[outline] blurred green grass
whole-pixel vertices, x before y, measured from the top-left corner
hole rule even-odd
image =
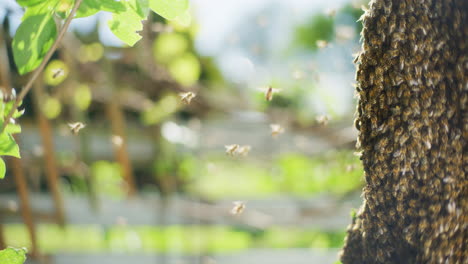
[[[142,253],[178,253],[189,254],[210,253],[225,253],[236,252],[253,248],[337,248],[342,247],[345,231],[322,232],[317,230],[281,227],[276,227],[258,232],[252,232],[248,230],[242,230],[231,227],[219,226],[169,226],[165,227],[143,226],[112,226],[107,228],[96,225],[70,225],[64,228],[50,224],[39,224],[38,229],[38,242],[41,252],[48,254],[59,253],[84,253],[107,252]],[[25,226],[21,224],[6,224],[5,229],[5,236],[8,245],[15,247],[23,247],[30,248],[29,235]]]
[[[236,198],[240,199],[253,198],[264,198],[276,195],[284,195],[300,197],[305,197],[321,193],[330,193],[334,195],[343,195],[354,190],[358,190],[363,184],[362,180],[363,170],[358,157],[354,156],[351,151],[333,151],[320,156],[310,157],[299,154],[286,154],[282,155],[272,162],[273,166],[266,168],[253,161],[245,160],[241,162],[223,157],[210,157],[210,162],[204,164],[200,171],[191,176],[192,181],[187,186],[187,192],[207,199]]]
[[[360,189],[363,184],[363,169],[358,157],[354,156],[350,150],[332,151],[313,157],[300,154],[284,154],[267,163],[248,158],[232,158],[225,155],[218,155],[202,158],[190,155],[186,155],[175,160],[159,160],[153,164],[153,172],[158,182],[164,181],[164,177],[174,177],[166,180],[180,184],[179,190],[188,195],[210,200],[225,199],[267,199],[275,196],[308,197],[319,194],[324,193],[340,196]],[[97,161],[91,166],[99,194],[114,198],[121,199],[125,198],[125,191],[121,187],[124,183],[120,168],[117,163],[105,161]],[[71,181],[73,185],[68,188],[82,193],[86,191],[84,179],[76,177]]]

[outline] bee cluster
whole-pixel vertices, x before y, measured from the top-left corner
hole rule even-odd
[[[362,17],[363,29],[361,33],[362,51],[356,58],[357,68],[357,95],[359,99],[355,124],[359,132],[358,143],[365,172],[366,185],[363,191],[364,202],[349,228],[341,258],[342,263],[468,263],[468,150],[466,142],[468,137],[468,0],[372,0],[369,8]]]

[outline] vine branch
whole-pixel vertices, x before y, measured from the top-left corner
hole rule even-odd
[[[80,5],[83,0],[76,0],[76,1],[71,11],[64,24],[60,30],[57,38],[50,49],[46,54],[43,60],[37,69],[33,73],[33,74],[16,99],[14,104],[7,116],[4,123],[0,130],[0,135],[6,127],[10,122],[10,120],[20,103],[31,89],[34,82],[39,76],[43,70],[57,48],[60,42],[63,38],[74,16]]]

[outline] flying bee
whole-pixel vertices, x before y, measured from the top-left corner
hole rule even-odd
[[[238,144],[233,144],[229,145],[225,145],[226,150],[226,154],[231,155],[229,156],[234,156],[237,152],[240,147]]]
[[[351,172],[357,169],[357,165],[353,164],[350,164],[346,166],[346,172]]]
[[[121,136],[116,135],[112,135],[111,141],[115,146],[120,147],[122,146],[123,142],[123,140]]]
[[[284,133],[284,128],[282,127],[278,124],[272,124],[270,125],[271,129],[271,133],[272,137],[276,137],[280,134]]]
[[[359,62],[360,57],[361,53],[359,52],[354,54],[353,55],[354,58],[353,63],[355,63],[355,64]]]
[[[354,154],[352,155],[359,157],[363,156],[362,155],[362,151],[357,151],[352,153]]]
[[[57,68],[59,69],[54,69],[53,72],[52,78],[55,79],[59,77],[64,75],[64,70],[61,68]]]
[[[70,129],[74,135],[77,135],[81,129],[83,129],[86,125],[80,122],[75,122],[77,123],[69,123],[68,125]]]
[[[330,17],[335,17],[335,16],[337,12],[338,11],[334,8],[330,8],[332,9],[327,9],[325,12],[326,15]]]
[[[241,146],[237,149],[236,153],[240,155],[245,157],[246,156],[247,156],[251,149],[251,146],[249,145],[243,145],[245,146]]]
[[[244,202],[240,201],[234,201],[233,203],[234,205],[230,212],[230,213],[234,215],[238,215],[242,213],[244,210],[246,206]]]
[[[326,126],[328,124],[329,118],[327,115],[321,115],[316,117],[316,122],[321,125],[324,126]]]
[[[179,93],[180,98],[183,103],[188,105],[189,104],[190,104],[192,99],[196,97],[196,94],[192,92],[186,92],[184,93]]]
[[[263,91],[265,94],[265,98],[267,101],[271,101],[273,98],[274,93],[277,93],[281,91],[281,89],[274,88],[271,86],[270,86],[266,88],[260,88],[259,90]]]
[[[318,40],[317,39],[316,44],[319,49],[322,49],[328,46],[328,42],[324,40]]]

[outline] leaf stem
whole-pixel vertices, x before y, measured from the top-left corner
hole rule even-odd
[[[31,89],[34,82],[39,76],[44,69],[49,60],[57,48],[60,42],[64,36],[74,16],[80,5],[83,0],[76,0],[76,1],[70,13],[60,31],[57,38],[47,53],[39,66],[33,73],[33,74],[24,87],[21,91],[14,104],[4,121],[3,125],[0,130],[1,135],[6,127],[10,122],[10,120],[20,103]]]

